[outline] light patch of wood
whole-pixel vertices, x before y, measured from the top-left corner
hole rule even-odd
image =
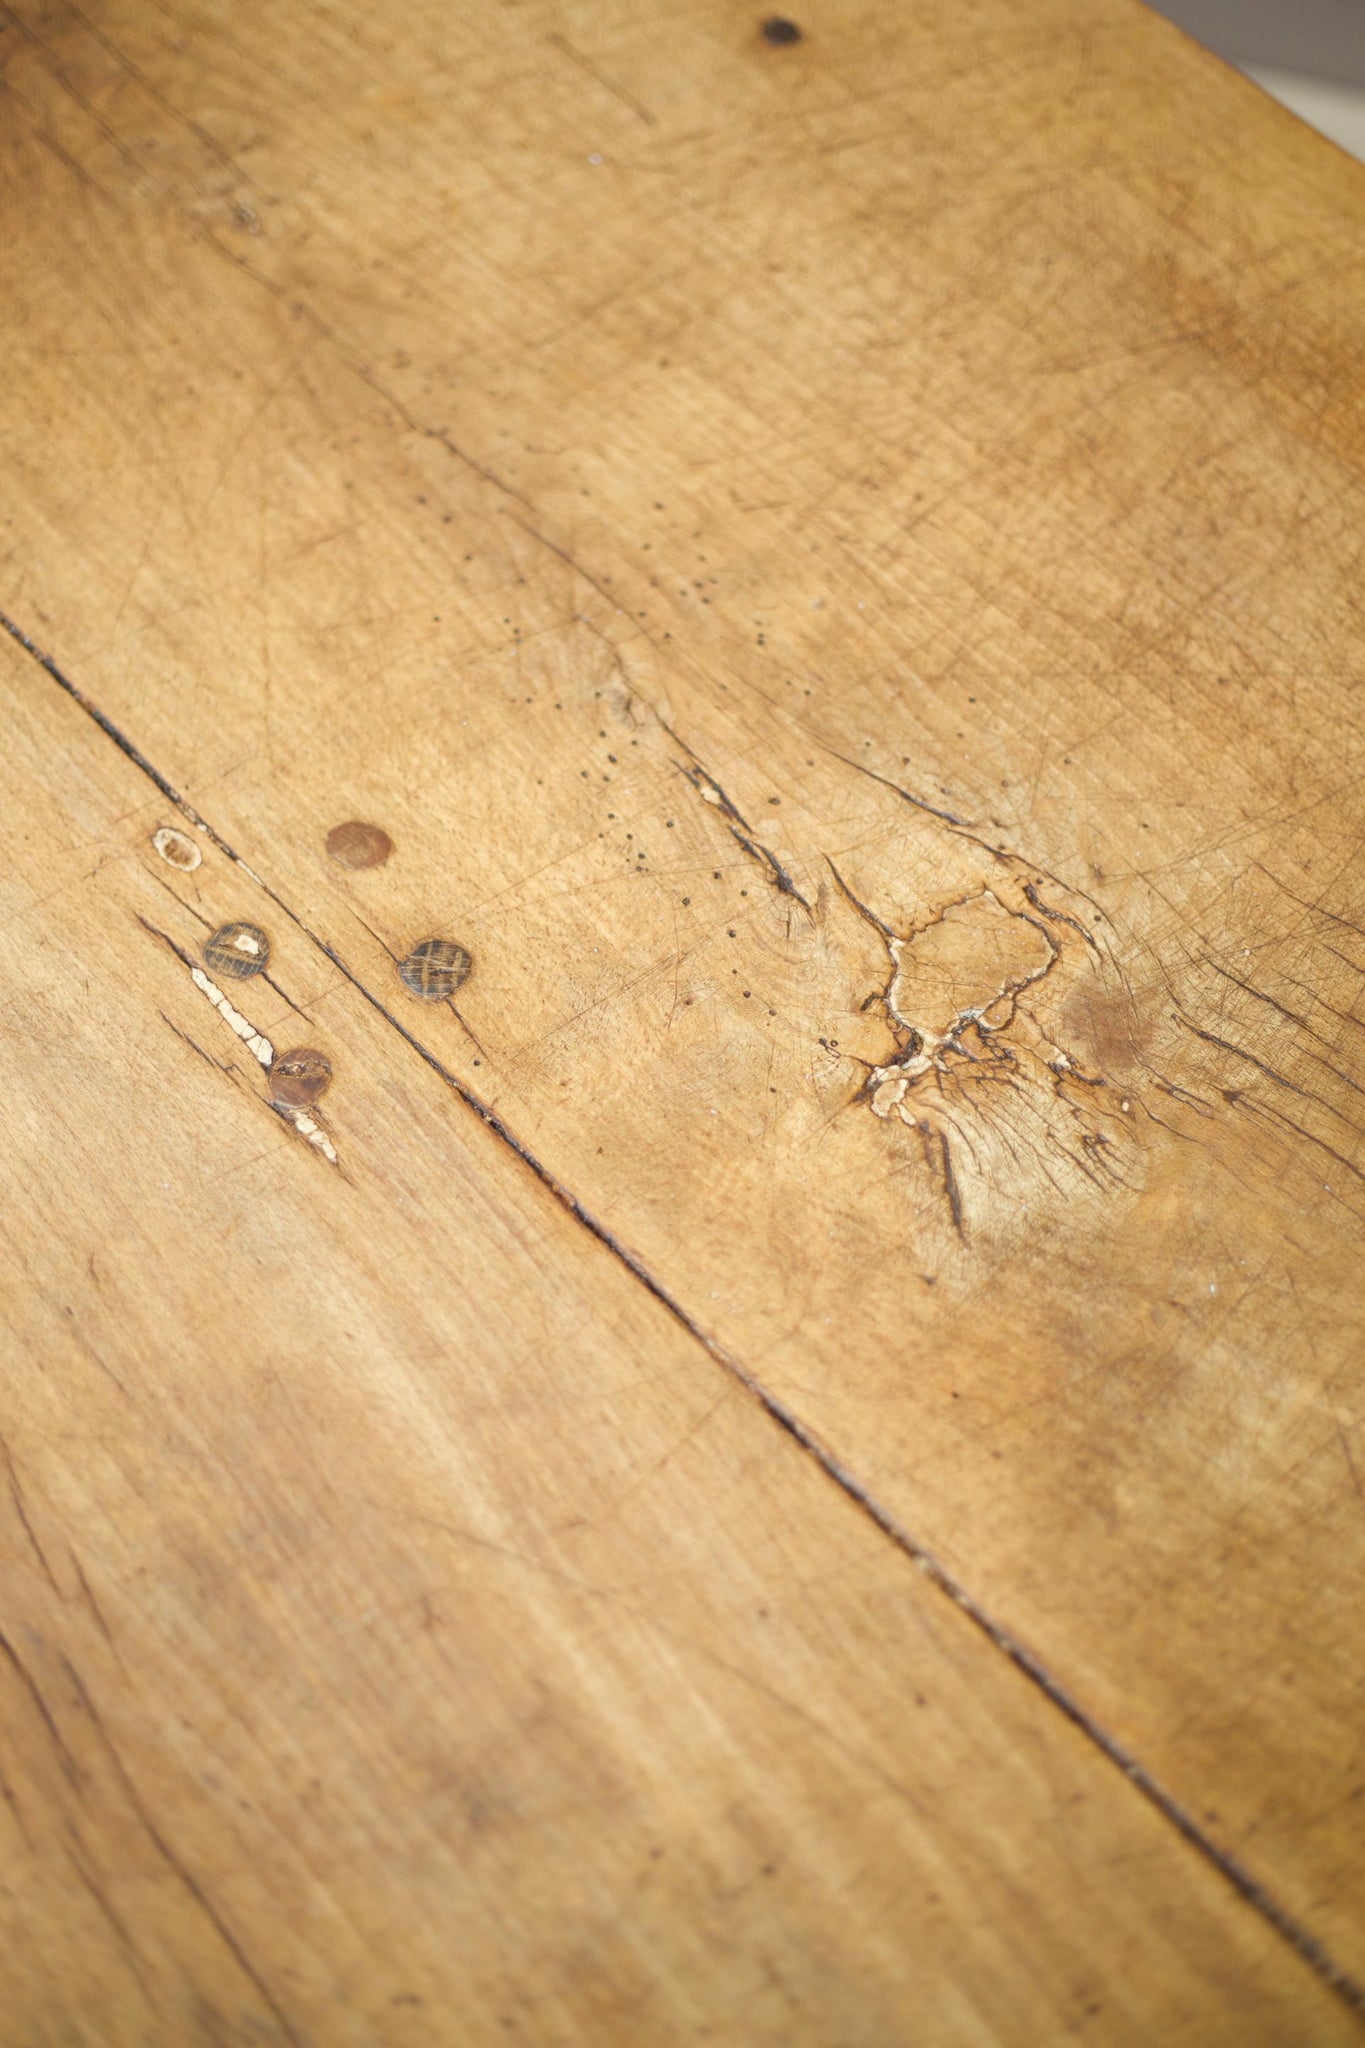
[[[301,1108],[276,1101],[271,1104],[279,1116],[286,1121],[333,1165],[338,1165],[338,1155],[327,1135],[310,1115]]]
[[[161,827],[153,835],[152,843],[155,850],[168,864],[182,872],[193,872],[202,864],[202,851],[186,834],[172,827]]]

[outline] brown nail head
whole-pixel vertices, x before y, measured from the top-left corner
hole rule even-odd
[[[467,977],[472,967],[471,957],[465,948],[445,938],[430,938],[417,945],[399,965],[399,974],[410,991],[424,1000],[437,1001],[448,999]]]
[[[278,1055],[271,1066],[269,1078],[273,1097],[278,1102],[290,1107],[306,1107],[316,1102],[326,1090],[332,1078],[332,1069],[325,1055],[313,1048],[298,1048]]]
[[[201,850],[183,833],[171,827],[161,827],[154,833],[152,843],[154,848],[167,863],[184,872],[191,872],[198,868],[202,860]]]
[[[270,953],[268,937],[260,928],[248,923],[236,922],[219,927],[204,944],[204,956],[211,969],[217,974],[233,979],[244,979],[263,971],[268,964]]]
[[[392,850],[392,839],[381,827],[365,821],[351,820],[337,825],[327,834],[326,847],[329,856],[346,868],[357,870],[377,867],[387,861]]]
[[[769,44],[779,47],[792,45],[802,39],[802,32],[796,23],[784,17],[774,16],[764,20],[761,27],[761,32],[764,38]]]

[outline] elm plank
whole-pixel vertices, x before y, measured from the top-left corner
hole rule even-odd
[[[1192,1818],[1357,1973],[1365,1964],[1359,1848],[1361,1465],[1359,676],[1361,174],[1142,11],[1115,4],[821,11],[782,49],[728,10],[516,9],[451,20],[417,2],[398,13],[26,9],[9,31],[13,189],[8,609],[372,991],[416,938],[449,930],[476,959],[458,1012],[403,1011],[405,1025],[536,1152],[653,1278]],[[326,861],[326,832],[356,814],[393,833],[393,860],[364,878]]]

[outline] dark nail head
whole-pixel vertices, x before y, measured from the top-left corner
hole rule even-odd
[[[263,971],[269,962],[270,948],[268,939],[263,930],[249,923],[235,922],[219,927],[204,944],[204,958],[216,975],[232,979],[246,979]]]
[[[326,1090],[332,1080],[332,1069],[325,1055],[313,1048],[296,1048],[276,1056],[269,1073],[272,1095],[276,1101],[289,1107],[306,1107],[316,1102]]]
[[[421,999],[431,1001],[446,1000],[464,982],[471,970],[471,957],[465,948],[455,942],[442,938],[430,938],[417,945],[399,965],[399,974],[408,989]]]

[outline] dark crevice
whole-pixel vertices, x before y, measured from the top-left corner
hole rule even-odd
[[[159,1011],[163,1021],[180,1040],[216,1072],[231,1079],[235,1078],[232,1069],[226,1064],[215,1059],[188,1034],[179,1027],[163,1011]],[[165,938],[165,934],[157,934]]]
[[[1256,1055],[1209,1031],[1195,1025],[1180,1012],[1172,1012],[1176,1021],[1198,1038],[1248,1063],[1287,1091],[1309,1102],[1317,1103],[1341,1121],[1358,1137],[1360,1129],[1329,1101],[1314,1090],[1305,1089],[1292,1082]],[[1343,1167],[1358,1180],[1365,1183],[1365,1170],[1322,1137],[1296,1122],[1269,1102],[1261,1103],[1243,1089],[1223,1091],[1225,1100],[1271,1116],[1301,1136]]]
[[[986,852],[1000,866],[1017,871],[1022,870],[1030,877],[1039,876],[1087,902],[1100,920],[1106,919],[1107,913],[1088,893],[1018,852],[986,839],[970,822],[920,796],[868,766],[840,752],[807,728],[808,737],[833,759],[887,789],[911,807],[942,822],[957,836]],[[1092,935],[1073,917],[1045,906],[1038,900],[1035,883],[1030,879],[1024,885],[1025,893],[1039,910],[1053,921],[1070,925],[1099,956],[1100,950]]]
[[[77,1555],[71,1550],[70,1559],[84,1597],[107,1644],[121,1664],[121,1657],[105,1617],[98,1603]]]
[[[873,911],[855,895],[830,857],[825,854],[824,859],[841,893],[860,917],[878,932],[888,944],[900,936]],[[885,997],[879,993],[878,999],[885,1001]]]
[[[64,1774],[73,1787],[80,1786],[82,1774],[41,1691],[32,1675],[7,1637],[0,1631],[0,1653],[12,1668],[44,1725]]]
[[[1337,1049],[1332,1040],[1316,1029],[1308,1019],[1280,1002],[1274,997],[1233,973],[1206,954],[1203,963],[1221,977],[1305,1032],[1307,1036],[1331,1050]],[[1365,1094],[1365,1086],[1318,1053],[1308,1050],[1305,1055],[1356,1093]],[[1358,1024],[1359,1020],[1345,1019]]]
[[[1232,1097],[1247,1113],[1260,1116],[1288,1129],[1315,1146],[1359,1181],[1365,1184],[1365,1170],[1328,1143],[1270,1103],[1260,1101],[1248,1092],[1242,1091]]]
[[[779,892],[792,898],[810,913],[812,907],[781,862],[757,838],[753,827],[735,804],[718,780],[674,729],[655,712],[655,716],[661,728],[686,757],[686,762],[678,764],[685,778],[709,806],[719,810],[727,821],[732,836],[746,854],[766,870],[769,878]]]
[[[952,1161],[950,1141],[946,1131],[926,1120],[921,1120],[917,1126],[924,1151],[926,1164],[938,1175],[949,1210],[953,1226],[960,1241],[967,1242],[962,1201]]]
[[[99,1880],[89,1866],[90,1860],[84,1842],[73,1822],[69,1830],[70,1838],[66,1845],[71,1867],[114,1934],[116,1946],[123,1954],[145,1998],[155,2009],[156,2003],[155,1991],[147,1975],[143,1958],[126,1925],[114,1908]]]
[[[1268,1078],[1289,1091],[1306,1099],[1317,1100],[1330,1109],[1332,1105],[1292,1082],[1255,1054],[1194,1023],[1177,1010],[1174,1014],[1175,1020],[1200,1039],[1219,1048],[1252,1065]]]
[[[803,896],[790,875],[769,849],[749,837],[736,826],[731,825],[731,834],[744,852],[767,870],[774,885],[780,893],[790,896],[809,911],[811,906],[808,900]]]
[[[1054,923],[1066,925],[1076,932],[1098,957],[1102,958],[1099,947],[1092,934],[1074,917],[1043,902],[1035,884],[1029,881],[1024,884],[1024,894],[1043,917]]]
[[[999,858],[1002,851],[978,837],[970,822],[906,789],[886,776],[826,745],[824,750],[848,767],[885,787],[912,807],[935,818],[972,838],[986,850]]]
[[[0,626],[32,656],[120,750],[192,824],[233,860],[245,867],[233,850],[213,831],[194,809],[92,700],[87,697],[7,614],[0,610]]]
[[[878,1499],[811,1429],[693,1317],[634,1251],[599,1220],[521,1140],[495,1109],[438,1059],[280,895],[189,804],[113,721],[2,611],[0,624],[169,802],[245,873],[440,1079],[529,1170],[553,1198],[635,1278],[660,1305],[875,1524],[994,1647],[1125,1777],[1131,1785],[1352,2010],[1365,2013],[1365,1990],[1233,1854],[1214,1841],[1191,1814],[1081,1703],[1020,1638],[998,1621]],[[135,1807],[157,1846],[199,1902],[292,2039],[296,2038],[232,1935],[194,1880],[171,1854],[133,1794]],[[75,1767],[39,1695],[34,1695],[69,1770]],[[0,1635],[0,1645],[31,1692],[36,1691],[10,1645]],[[944,1193],[952,1204],[957,1188],[944,1147]],[[120,1759],[115,1764],[127,1784]]]

